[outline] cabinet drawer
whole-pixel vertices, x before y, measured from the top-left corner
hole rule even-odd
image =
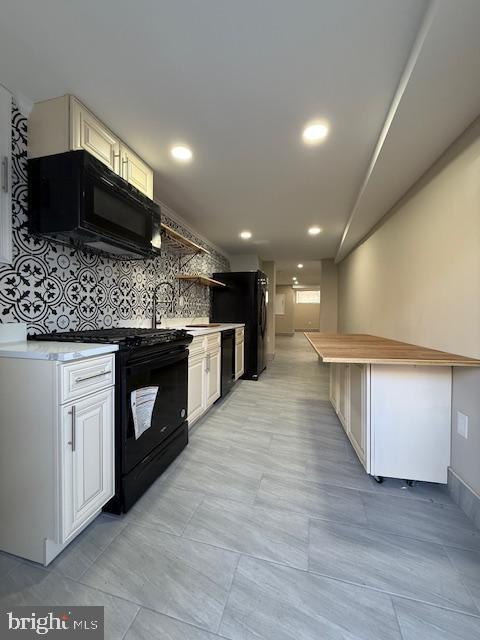
[[[235,331],[235,336],[236,342],[237,344],[243,341],[244,339],[244,328],[236,328]]]
[[[189,346],[189,355],[190,357],[195,355],[204,353],[206,350],[206,338],[203,336],[198,336],[193,338],[193,339]]]
[[[114,355],[108,355],[67,364],[61,366],[60,379],[60,403],[64,403],[81,397],[114,384],[115,377],[114,372]]]
[[[221,337],[220,332],[216,332],[218,333],[211,334],[206,336],[207,340],[207,350],[210,351],[215,351],[220,347],[221,343]]]

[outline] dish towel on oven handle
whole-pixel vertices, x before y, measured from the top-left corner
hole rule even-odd
[[[151,386],[138,389],[131,392],[130,397],[135,433],[135,438],[138,439],[147,429],[151,427],[153,411],[159,387],[155,386]]]

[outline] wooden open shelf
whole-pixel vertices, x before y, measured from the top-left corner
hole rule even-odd
[[[177,275],[177,280],[188,281],[210,287],[225,287],[226,285],[219,281],[213,279],[205,275],[184,275],[181,274]]]
[[[170,247],[179,252],[196,254],[200,253],[210,255],[209,251],[201,246],[190,240],[169,226],[161,222],[161,228],[163,232],[162,237],[163,235],[162,241]]]

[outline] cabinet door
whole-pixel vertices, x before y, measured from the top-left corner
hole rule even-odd
[[[206,405],[208,409],[221,395],[221,350],[208,353],[206,359],[207,385],[207,396]]]
[[[150,198],[153,198],[153,171],[134,153],[129,149],[122,145],[121,150],[121,173],[122,177],[139,190]]]
[[[12,96],[7,90],[0,86],[0,263],[5,263],[10,264],[12,261],[12,222],[11,189],[12,185],[11,176],[11,169],[12,165],[11,158],[12,105]]]
[[[337,371],[338,365],[331,363],[330,366],[330,401],[333,406],[336,411],[337,409]]]
[[[205,355],[194,356],[189,358],[188,375],[188,421],[190,425],[202,415],[206,409],[206,359]]]
[[[362,463],[365,463],[367,426],[366,403],[366,365],[350,364],[349,423],[349,428],[348,435]]]
[[[235,381],[242,376],[244,372],[244,340],[235,345]]]
[[[114,495],[114,389],[110,388],[82,399],[72,404],[62,407],[62,419],[61,423],[63,460],[62,465],[62,505],[63,509],[62,520],[62,542],[65,542]]]
[[[349,425],[349,418],[348,414],[349,408],[349,365],[345,364],[337,364],[337,374],[338,378],[337,387],[338,392],[337,399],[337,412],[340,420],[346,432],[348,433]]]
[[[89,111],[77,100],[72,96],[70,106],[71,149],[83,149],[87,151],[109,167],[114,172],[119,173],[119,164],[120,144],[118,139]]]

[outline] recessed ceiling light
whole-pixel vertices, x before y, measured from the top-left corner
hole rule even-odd
[[[305,143],[310,145],[322,143],[326,138],[329,132],[329,127],[327,121],[314,121],[306,125],[302,133],[302,138]]]
[[[294,276],[293,278],[292,276],[292,280],[295,281],[297,280],[297,277]]]
[[[300,262],[297,266],[297,268],[301,269],[303,268],[303,264],[301,263]]]
[[[173,145],[170,150],[171,156],[176,160],[180,162],[190,162],[193,157],[193,152],[188,146],[184,145]]]
[[[252,237],[252,233],[250,231],[244,230],[246,231],[243,231],[239,234],[241,238],[246,240],[251,238]]]
[[[309,228],[308,231],[309,234],[314,236],[319,234],[323,230],[319,227],[317,226],[313,226]]]

